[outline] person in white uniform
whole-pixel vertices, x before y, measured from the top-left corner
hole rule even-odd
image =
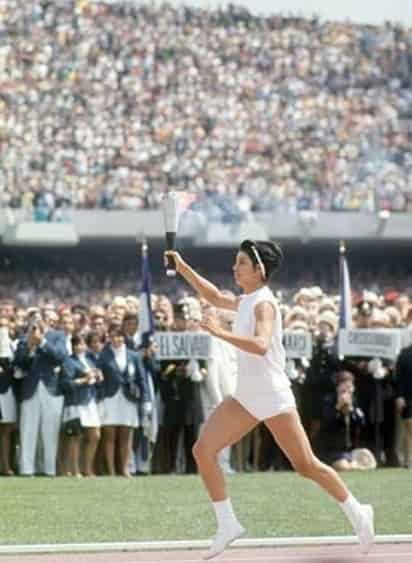
[[[201,326],[215,337],[222,339],[236,347],[238,356],[238,379],[234,396],[225,399],[207,420],[194,447],[194,455],[202,478],[212,501],[216,516],[218,529],[205,559],[213,558],[244,533],[244,528],[238,521],[227,493],[224,475],[218,463],[218,453],[224,448],[237,442],[254,428],[260,421],[264,423],[297,472],[317,483],[337,501],[352,525],[365,553],[369,550],[374,541],[373,507],[369,505],[360,504],[349,491],[335,470],[322,463],[314,454],[299,417],[289,380],[285,373],[285,354],[282,342],[282,330],[281,317],[278,304],[267,284],[269,278],[280,266],[283,256],[279,246],[271,242],[244,240],[240,246],[233,268],[235,282],[244,291],[240,297],[225,295],[215,286],[192,269],[177,252],[167,251],[164,256],[174,258],[177,272],[204,298],[216,307],[232,310],[237,312],[233,332],[222,328],[216,318],[210,315],[203,319]]]
[[[205,419],[209,417],[215,409],[226,397],[234,395],[236,387],[237,373],[237,364],[236,349],[228,343],[221,339],[217,338],[212,338],[210,348],[207,369],[207,375],[204,382],[206,393],[204,393],[203,406],[205,414]],[[228,474],[235,473],[230,464],[231,452],[230,446],[219,452],[218,460],[224,473]],[[217,314],[222,328],[231,329],[234,319],[234,312],[226,310],[219,309]]]

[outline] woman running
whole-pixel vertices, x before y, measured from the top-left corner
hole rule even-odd
[[[223,552],[226,547],[246,532],[235,515],[226,487],[225,480],[217,459],[218,453],[223,449],[237,442],[260,422],[264,423],[297,472],[317,483],[336,500],[354,528],[364,553],[368,552],[374,541],[373,507],[360,504],[349,491],[334,469],[324,464],[315,457],[299,417],[290,384],[285,372],[285,353],[282,343],[282,324],[278,304],[267,284],[269,278],[279,267],[283,257],[280,247],[272,242],[246,240],[241,243],[233,268],[235,282],[244,293],[239,297],[227,295],[192,269],[177,252],[167,251],[164,256],[174,258],[177,272],[202,296],[214,306],[237,311],[233,332],[222,329],[215,317],[209,315],[203,319],[201,326],[212,335],[228,342],[236,347],[238,360],[238,381],[234,396],[225,399],[208,418],[193,451],[202,478],[213,504],[217,521],[217,533],[205,558],[210,559]]]

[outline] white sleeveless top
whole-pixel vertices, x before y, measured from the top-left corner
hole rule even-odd
[[[281,316],[277,301],[269,288],[265,286],[252,293],[241,296],[239,305],[233,328],[233,332],[238,335],[248,337],[254,337],[256,324],[255,313],[255,308],[259,303],[268,302],[273,305],[275,312],[273,335],[267,352],[264,356],[253,354],[237,349],[238,363],[238,376],[235,397],[240,399],[244,398],[249,400],[254,397],[272,394],[290,388],[291,384],[285,372],[285,352],[282,341],[282,325]]]

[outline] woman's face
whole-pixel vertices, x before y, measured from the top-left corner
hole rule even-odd
[[[103,347],[103,344],[100,338],[96,336],[94,336],[91,340],[90,344],[90,348],[93,352],[98,353],[100,353]]]
[[[121,347],[124,343],[124,339],[123,335],[119,335],[119,334],[114,333],[110,335],[110,340],[112,347],[116,349]]]
[[[77,343],[74,347],[74,354],[77,356],[84,354],[86,352],[87,348],[85,341],[81,340],[81,341]]]
[[[236,256],[235,263],[233,267],[234,277],[236,284],[243,289],[247,288],[256,284],[262,281],[261,273],[259,267],[255,266],[252,261],[250,257],[243,251],[239,251]]]

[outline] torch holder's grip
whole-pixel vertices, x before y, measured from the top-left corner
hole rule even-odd
[[[167,255],[166,272],[167,277],[176,277],[176,267],[175,262],[173,258]],[[176,232],[166,232],[166,250],[176,250]]]

